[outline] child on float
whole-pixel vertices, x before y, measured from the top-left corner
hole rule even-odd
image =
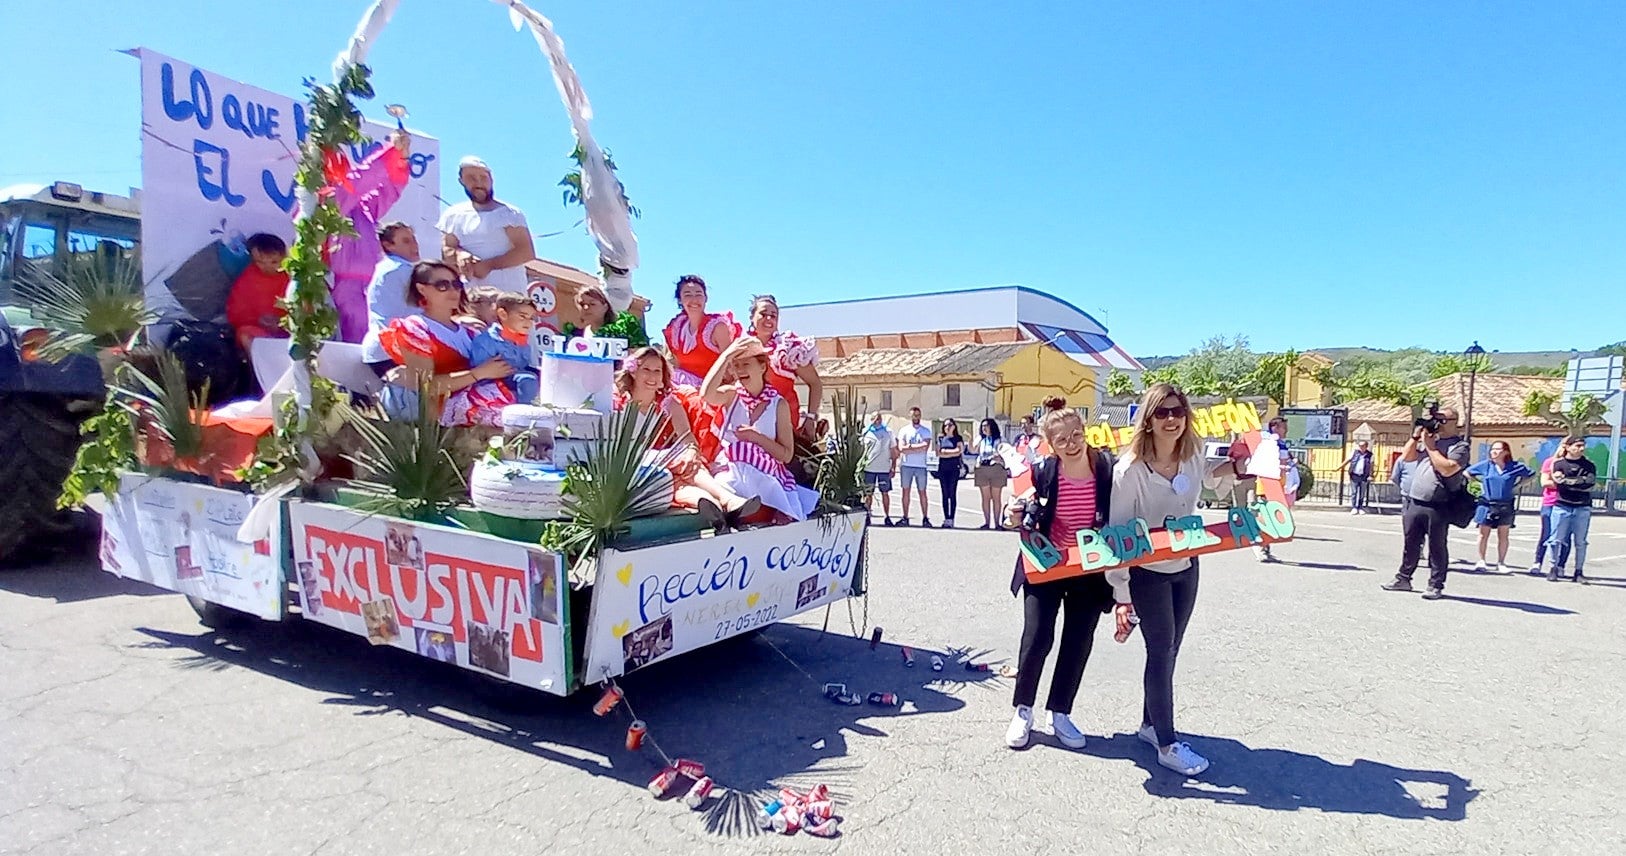
[[[472,337],[469,361],[476,366],[493,359],[501,359],[512,372],[499,380],[520,404],[536,404],[539,397],[539,380],[532,338],[537,316],[536,308],[527,295],[516,292],[505,292],[498,295],[495,302],[495,322],[483,332]]]
[[[758,497],[763,504],[774,510],[781,521],[804,521],[817,505],[818,493],[798,486],[787,467],[794,455],[792,411],[787,401],[768,383],[769,355],[762,342],[752,336],[735,340],[725,349],[707,375],[701,391],[704,402],[722,410],[720,425],[721,445],[713,470],[722,485],[738,495]]]
[[[1137,737],[1158,749],[1158,763],[1187,777],[1202,773],[1210,762],[1181,740],[1174,728],[1173,679],[1175,664],[1194,605],[1198,587],[1198,559],[1182,558],[1108,570],[1104,576],[1113,589],[1118,639],[1127,639],[1137,618],[1146,645],[1147,657],[1143,677],[1143,716]],[[1129,450],[1114,466],[1108,525],[1122,525],[1141,518],[1150,527],[1160,527],[1167,518],[1193,516],[1205,482],[1213,484],[1246,472],[1247,460],[1223,460],[1208,466],[1203,455],[1203,442],[1193,426],[1187,395],[1168,383],[1158,383],[1147,389],[1140,405]]]
[[[1113,608],[1112,589],[1098,572],[1041,583],[1028,582],[1019,556],[1010,589],[1023,600],[1023,627],[1013,697],[1015,712],[1005,736],[1010,748],[1024,748],[1029,741],[1040,675],[1054,642],[1058,611],[1064,615],[1063,631],[1045,708],[1050,732],[1067,748],[1082,749],[1087,740],[1069,718],[1101,616]],[[1085,440],[1084,420],[1058,396],[1046,400],[1039,428],[1052,450],[1032,468],[1034,495],[1029,499],[1015,499],[1005,508],[1008,528],[1026,527],[1048,538],[1059,552],[1076,543],[1078,531],[1099,528],[1106,520],[1112,489],[1112,457],[1106,450],[1091,448]]]
[[[629,353],[616,377],[614,407],[620,411],[630,402],[638,407],[640,414],[656,414],[663,422],[650,448],[654,455],[673,475],[675,488],[673,504],[678,507],[693,508],[714,528],[736,527],[761,509],[762,503],[754,497],[742,497],[720,483],[707,467],[716,450],[717,442],[711,427],[714,415],[693,387],[673,387],[671,366],[657,349],[645,346]],[[711,455],[703,453],[709,447]]]

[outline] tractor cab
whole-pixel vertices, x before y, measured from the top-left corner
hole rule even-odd
[[[18,303],[14,288],[17,281],[48,274],[67,280],[79,266],[94,266],[110,277],[119,269],[136,263],[140,238],[139,199],[85,190],[78,184],[58,182],[50,185],[28,184],[0,188],[0,306],[6,307],[7,317],[21,321],[27,312]]]

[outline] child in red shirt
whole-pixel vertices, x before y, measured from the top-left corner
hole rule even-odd
[[[286,338],[288,334],[279,325],[286,312],[277,306],[277,300],[284,295],[290,279],[289,275],[280,269],[288,248],[281,238],[267,233],[257,233],[247,239],[246,245],[250,253],[251,263],[234,281],[226,305],[227,320],[234,330],[239,344],[247,354],[251,340],[262,337]]]

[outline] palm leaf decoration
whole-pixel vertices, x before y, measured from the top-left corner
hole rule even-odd
[[[358,477],[352,485],[367,496],[356,507],[363,512],[423,521],[438,519],[469,497],[461,468],[450,451],[454,444],[452,429],[439,425],[435,396],[425,387],[418,392],[419,410],[416,421],[372,419],[346,404],[339,405],[345,421],[360,439],[360,448],[354,454],[344,456],[358,467]]]
[[[117,390],[119,406],[134,416],[138,425],[144,425],[169,445],[177,462],[195,462],[204,452],[203,434],[208,412],[209,383],[205,381],[197,393],[189,392],[184,368],[177,358],[164,351],[153,356],[158,377],[154,378],[132,365],[128,366]]]
[[[36,321],[53,332],[42,348],[42,357],[55,361],[72,354],[91,354],[97,351],[126,346],[140,329],[154,321],[156,317],[145,309],[139,257],[133,254],[116,258],[109,264],[99,259],[74,262],[66,279],[49,272],[35,272],[17,281],[17,292],[28,306]]]
[[[846,510],[866,502],[866,488],[862,474],[865,452],[863,438],[866,428],[861,410],[844,401],[843,396],[837,395],[832,398],[833,418],[830,427],[831,446],[820,453],[817,487],[825,511]]]
[[[595,557],[630,531],[630,519],[664,509],[670,501],[671,482],[661,459],[646,461],[646,456],[662,426],[664,418],[639,418],[639,406],[630,402],[624,410],[613,413],[602,426],[601,439],[587,459],[568,465],[565,495],[561,505],[570,520],[549,527],[543,546],[560,551],[574,563],[587,556]]]

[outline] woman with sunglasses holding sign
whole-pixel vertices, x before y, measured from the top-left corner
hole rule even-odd
[[[470,363],[473,332],[455,320],[464,300],[463,285],[453,267],[441,261],[420,261],[413,266],[407,289],[407,303],[417,307],[419,312],[391,321],[377,336],[383,349],[402,369],[389,373],[381,398],[387,412],[395,418],[415,419],[418,413],[418,391],[425,388],[438,400],[441,425],[499,424],[501,408],[516,401],[505,385],[494,382],[513,371],[500,356],[474,367]]]
[[[1138,619],[1148,652],[1143,679],[1145,700],[1139,738],[1157,748],[1160,765],[1190,777],[1205,771],[1210,763],[1179,738],[1174,728],[1173,677],[1176,659],[1194,606],[1198,587],[1198,565],[1194,557],[1110,569],[1104,574],[1114,593],[1117,639],[1124,641]],[[1202,440],[1191,423],[1189,401],[1183,392],[1167,383],[1150,386],[1141,402],[1129,450],[1114,468],[1108,525],[1125,524],[1139,517],[1151,528],[1161,528],[1168,517],[1194,516],[1204,482],[1217,482],[1223,475],[1234,476],[1245,472],[1246,461],[1225,460],[1209,466],[1204,460]]]
[[[1066,616],[1046,708],[1051,732],[1065,747],[1083,749],[1086,738],[1069,718],[1101,615],[1112,607],[1112,591],[1098,572],[1040,583],[1028,582],[1019,556],[1011,583],[1012,594],[1022,594],[1024,619],[1013,699],[1015,713],[1006,733],[1006,745],[1019,749],[1028,745],[1040,675],[1054,642],[1058,611]],[[1044,535],[1058,551],[1075,542],[1078,531],[1099,528],[1105,520],[1111,492],[1112,457],[1106,451],[1091,448],[1085,440],[1083,419],[1060,398],[1049,398],[1039,425],[1052,452],[1033,466],[1034,497],[1030,500],[1014,499],[1006,508],[1006,526]]]

